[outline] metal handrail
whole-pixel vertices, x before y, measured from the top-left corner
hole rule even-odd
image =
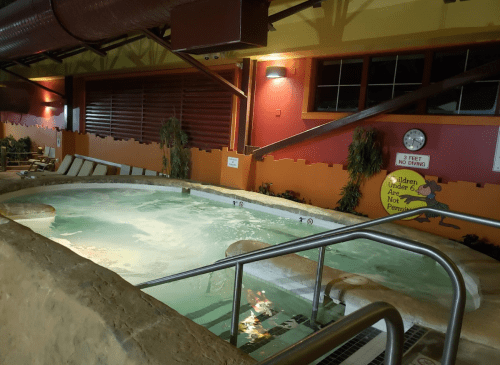
[[[327,353],[365,329],[371,326],[383,318],[386,322],[387,332],[387,338],[385,354],[385,365],[400,365],[402,360],[404,337],[404,328],[401,316],[395,307],[385,302],[374,302],[327,326],[296,343],[257,364],[262,365],[282,365],[307,364]]]
[[[359,229],[366,228],[381,224],[390,222],[404,218],[422,214],[423,213],[433,213],[439,215],[453,218],[479,224],[500,228],[500,223],[499,221],[477,216],[433,208],[423,207],[404,212],[353,225],[339,228],[306,237],[297,239],[258,250],[261,252],[271,252],[277,247],[290,247],[300,243],[307,242],[320,238],[331,237],[341,233],[353,231]],[[313,323],[316,319],[319,308],[319,303],[321,288],[321,282],[324,264],[325,247],[320,247],[317,268],[317,280],[314,287],[311,320]],[[253,252],[237,255],[230,257],[246,257],[252,255]],[[219,262],[227,260],[230,258],[224,258],[217,261]]]
[[[500,228],[500,221],[472,215],[457,212],[438,209],[434,208],[423,207],[391,215],[360,223],[354,225],[346,226],[327,231],[301,238],[289,241],[258,250],[263,252],[272,251],[276,246],[284,247],[293,246],[296,244],[309,241],[318,238],[327,238],[338,234],[360,229],[362,229],[382,224],[425,213],[432,213],[448,217],[498,228]],[[224,261],[236,257],[243,257],[252,255],[254,253],[252,252],[221,259],[216,262]]]
[[[231,323],[231,343],[236,346],[237,340],[243,269],[244,264],[302,251],[326,246],[360,238],[368,239],[431,257],[443,267],[450,277],[454,291],[451,311],[446,334],[442,361],[442,365],[453,365],[455,360],[465,306],[465,286],[463,278],[459,270],[452,260],[443,253],[433,247],[406,239],[400,238],[386,234],[370,231],[360,230],[358,231],[345,233],[325,238],[317,238],[311,241],[302,242],[292,246],[281,245],[273,247],[273,250],[258,250],[249,255],[236,256],[220,262],[184,272],[149,281],[136,285],[140,289],[151,287],[220,270],[235,266],[236,268],[233,298],[233,309]]]

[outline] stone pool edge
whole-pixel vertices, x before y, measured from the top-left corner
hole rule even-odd
[[[462,328],[462,336],[467,339],[500,349],[500,333],[494,329],[500,327],[500,309],[497,304],[500,299],[500,291],[497,284],[500,280],[500,263],[486,256],[457,243],[444,238],[399,225],[389,223],[370,228],[376,231],[403,237],[435,247],[450,257],[469,278],[478,286],[481,297],[481,307],[475,311],[466,313]],[[31,187],[64,184],[95,183],[115,183],[138,184],[165,186],[174,186],[187,191],[191,189],[230,198],[243,202],[256,203],[260,205],[293,213],[337,222],[344,225],[351,225],[369,220],[368,218],[351,215],[268,196],[252,192],[202,184],[194,182],[169,179],[158,177],[109,175],[101,177],[86,177],[72,178],[66,177],[25,180],[16,181],[0,188],[0,195],[10,192]],[[373,297],[364,298],[362,293],[358,295],[360,302],[373,301]],[[442,332],[448,319],[447,315],[440,325]]]

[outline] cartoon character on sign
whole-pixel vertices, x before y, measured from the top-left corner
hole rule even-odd
[[[442,187],[434,181],[430,180],[425,180],[426,184],[419,186],[417,190],[418,194],[423,196],[423,197],[408,195],[402,195],[399,197],[403,198],[405,203],[408,204],[414,201],[425,201],[428,207],[440,209],[445,210],[449,210],[449,208],[446,204],[439,202],[435,199],[436,194],[434,193],[441,191]],[[441,217],[439,225],[456,229],[461,229],[457,226],[452,224],[442,222],[444,221],[445,216],[439,214],[431,213],[424,213],[425,216],[416,218],[415,220],[422,223],[425,222],[430,222],[429,218]]]

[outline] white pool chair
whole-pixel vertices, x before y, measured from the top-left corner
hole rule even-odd
[[[145,175],[148,176],[158,176],[158,172],[156,171],[146,169],[145,171]]]
[[[94,171],[92,174],[92,176],[102,176],[107,175],[108,170],[108,166],[102,164],[98,164],[94,170]]]
[[[78,176],[91,176],[92,173],[94,168],[95,164],[93,161],[85,160],[80,170],[77,175]]]
[[[39,177],[50,176],[62,175],[66,174],[66,173],[70,167],[73,161],[73,156],[68,154],[65,157],[61,163],[58,169],[54,172],[50,171],[32,172],[24,171],[17,173],[21,178],[29,177],[34,176],[38,178]]]
[[[132,170],[131,176],[132,175],[143,175],[144,169],[142,168],[137,167],[133,167]]]
[[[32,166],[34,162],[41,161],[41,159],[45,157],[49,157],[50,148],[49,146],[45,146],[45,149],[43,155],[40,155],[35,158],[31,159],[28,160],[28,161]]]
[[[130,166],[126,165],[121,165],[120,170],[120,175],[130,175]]]
[[[55,162],[55,148],[50,147],[46,146],[45,149],[44,155],[37,157],[34,159],[29,159],[30,166],[27,171],[35,171],[39,170],[43,171],[53,169]]]
[[[75,158],[67,174],[67,176],[73,176],[73,177],[77,176],[84,162],[84,160],[80,158]]]

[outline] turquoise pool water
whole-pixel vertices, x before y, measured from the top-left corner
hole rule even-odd
[[[203,266],[222,258],[227,247],[237,240],[251,239],[276,244],[321,232],[325,229],[281,217],[237,207],[188,194],[163,191],[107,188],[103,189],[81,189],[44,192],[12,199],[7,202],[26,202],[50,204],[57,210],[54,222],[45,226],[31,222],[23,222],[39,233],[69,248],[80,255],[114,271],[133,284]],[[326,257],[326,265],[348,272],[362,274],[386,286],[416,297],[449,305],[451,296],[450,280],[444,270],[428,258],[367,240],[356,240],[329,247]],[[191,280],[193,288],[206,288],[207,279]],[[169,284],[173,293],[186,288],[184,284],[178,282]],[[317,249],[301,254],[317,261]]]

